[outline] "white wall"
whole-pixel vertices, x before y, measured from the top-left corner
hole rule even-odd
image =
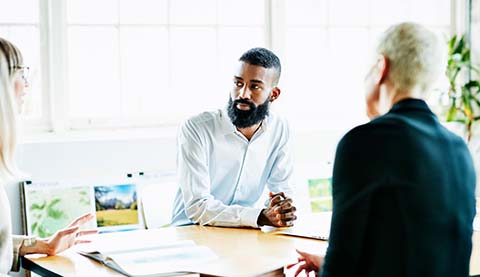
[[[115,175],[120,176],[129,172],[148,171],[175,171],[176,155],[176,139],[174,133],[167,136],[143,139],[139,138],[133,138],[97,139],[93,141],[49,142],[33,142],[21,144],[18,153],[19,167],[26,173],[30,175],[30,179],[40,181],[57,181],[77,179],[82,180],[92,179]],[[304,167],[311,171],[332,160],[339,134],[311,132],[304,132],[295,135],[295,160],[302,175],[305,171]],[[7,189],[12,208],[13,230],[15,234],[21,234],[20,203],[18,186],[11,185]],[[297,176],[301,180],[301,176]]]
[[[116,175],[121,176],[129,172],[157,170],[175,170],[175,137],[165,138],[133,139],[116,139],[108,140],[44,143],[32,143],[22,144],[19,149],[19,167],[26,173],[30,175],[30,179],[44,181],[71,180],[77,178],[81,180],[92,179],[96,176],[100,177]],[[21,233],[20,207],[18,186],[11,185],[7,189],[12,208],[13,231],[17,234]]]

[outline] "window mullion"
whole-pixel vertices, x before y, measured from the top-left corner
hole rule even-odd
[[[286,23],[285,17],[286,11],[286,0],[266,0],[265,2],[266,8],[265,6],[266,20],[265,24],[266,40],[266,45],[281,57],[285,55],[285,45]]]
[[[40,92],[41,94],[40,100],[42,102],[37,104],[41,105],[41,117],[38,119],[28,120],[24,123],[30,133],[34,134],[35,133],[52,130],[49,121],[50,116],[49,109],[49,97],[48,93],[49,89],[49,82],[47,82],[49,74],[48,70],[47,57],[46,53],[48,50],[48,46],[46,42],[48,37],[49,28],[48,27],[48,13],[47,8],[46,1],[40,1],[38,13],[39,17],[38,26],[40,43],[39,46],[39,67],[41,74],[41,88]],[[22,23],[17,25],[23,25]],[[24,25],[30,25],[29,23]]]
[[[467,21],[467,0],[457,1],[459,0],[451,0],[451,27],[450,29],[451,35],[456,34],[460,34],[464,33],[467,29],[467,25],[466,27]]]
[[[45,9],[47,14],[48,31],[46,37],[45,48],[48,48],[45,52],[48,61],[45,63],[48,68],[46,76],[47,76],[48,111],[52,131],[58,133],[66,132],[68,128],[68,106],[67,73],[68,68],[67,57],[67,5],[66,1],[60,0],[49,0],[40,2],[47,2]]]

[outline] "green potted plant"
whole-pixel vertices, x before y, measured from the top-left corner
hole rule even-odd
[[[465,126],[465,137],[468,143],[472,138],[472,128],[474,122],[480,120],[480,81],[470,78],[472,72],[479,74],[479,70],[471,64],[470,55],[470,50],[466,42],[464,35],[460,36],[454,35],[449,41],[448,66],[447,64],[446,74],[449,82],[448,101],[449,106],[446,118],[446,122],[459,122]]]
[[[446,122],[454,122],[463,128],[460,134],[464,137],[467,142],[475,164],[477,176],[480,176],[480,80],[480,72],[477,66],[472,65],[471,58],[471,52],[464,35],[459,36],[453,36],[449,41],[448,66],[447,64],[446,74],[449,83],[448,96],[448,106],[445,118]],[[480,197],[480,177],[477,177],[477,197]],[[458,130],[458,128],[452,128]]]

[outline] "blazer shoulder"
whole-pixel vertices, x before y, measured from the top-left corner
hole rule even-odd
[[[369,123],[357,126],[350,130],[343,136],[339,142],[338,147],[339,148],[347,146],[347,145],[356,144],[358,143],[369,136],[369,134],[373,128],[372,127]]]
[[[402,132],[402,125],[398,119],[393,117],[389,117],[381,116],[369,122],[355,127],[349,131],[343,136],[338,145],[340,147],[351,146],[351,147],[371,145],[388,138],[393,137],[399,132]]]

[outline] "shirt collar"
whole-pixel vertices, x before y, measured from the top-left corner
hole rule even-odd
[[[228,115],[228,113],[226,109],[221,109],[219,114],[222,132],[225,135],[230,134],[235,132],[236,130],[235,126],[233,125]]]
[[[221,125],[222,132],[224,135],[231,134],[237,132],[236,128],[231,121],[227,111],[225,107],[224,109],[221,109],[219,114]],[[266,116],[266,117],[261,124],[260,128],[257,132],[261,130],[265,133],[267,131],[270,119],[270,116]]]

